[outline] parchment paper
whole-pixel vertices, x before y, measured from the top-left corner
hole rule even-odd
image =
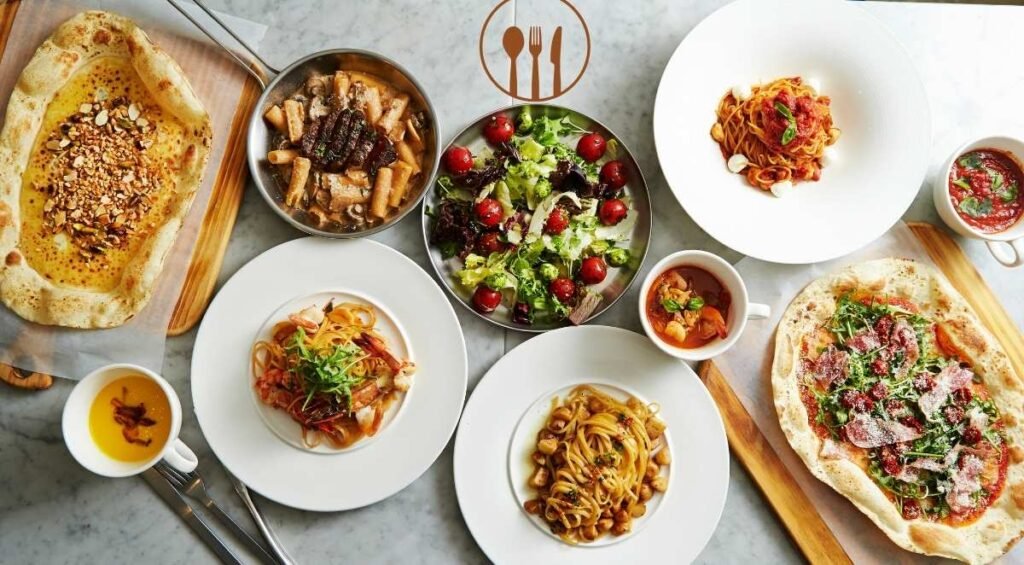
[[[780,427],[774,406],[770,374],[774,351],[774,334],[782,315],[793,298],[811,281],[855,263],[885,257],[899,257],[912,259],[935,266],[911,230],[902,222],[866,249],[836,260],[807,266],[777,265],[746,257],[735,265],[747,285],[751,302],[767,303],[773,311],[770,319],[749,322],[743,334],[732,349],[714,360],[781,460],[855,563],[934,563],[937,559],[924,557],[904,550],[890,541],[872,522],[843,497],[813,476],[790,446]],[[1024,563],[1024,551],[1019,545],[1000,561],[1006,563]]]
[[[211,115],[214,130],[213,147],[204,179],[176,241],[165,262],[164,268],[150,301],[136,317],[121,327],[107,330],[80,330],[43,326],[25,321],[0,304],[0,361],[24,369],[77,380],[99,366],[116,362],[135,363],[160,372],[163,361],[166,331],[183,282],[227,141],[232,133],[230,127],[247,74],[164,1],[96,0],[85,2],[70,0],[23,0],[18,10],[0,66],[0,121],[6,113],[7,100],[22,69],[42,42],[64,21],[84,9],[100,9],[115,12],[135,20],[159,46],[169,53],[183,69],[189,81]],[[254,47],[262,40],[267,27],[223,14],[223,19]],[[194,6],[189,8],[202,23],[210,20]]]

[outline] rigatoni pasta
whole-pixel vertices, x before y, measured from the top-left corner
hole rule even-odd
[[[311,76],[287,99],[268,108],[263,116],[277,133],[267,154],[267,162],[278,167],[281,174],[285,204],[304,216],[303,220],[325,231],[347,232],[363,230],[386,221],[398,212],[423,189],[424,136],[431,126],[423,109],[417,107],[409,93],[401,91],[380,77],[364,72],[339,70],[331,74]]]

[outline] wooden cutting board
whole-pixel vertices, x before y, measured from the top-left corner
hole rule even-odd
[[[810,563],[852,563],[832,532],[777,455],[729,384],[728,379],[711,360],[700,364],[698,372],[721,411],[732,452],[752,477],[796,544]],[[908,225],[936,265],[958,291],[965,297],[980,319],[1001,343],[1018,375],[1024,375],[1024,337],[958,244],[940,229],[931,224],[914,222]]]
[[[215,171],[212,162],[207,174],[215,175],[210,194],[191,255],[187,271],[167,328],[167,334],[172,337],[187,332],[199,321],[212,295],[245,188],[248,174],[245,159],[246,147],[245,143],[246,121],[262,90],[254,79],[247,78],[241,89],[237,105],[231,118],[231,125],[222,156]],[[33,6],[18,0],[0,1],[0,57],[5,52],[19,9],[26,10]],[[28,373],[0,363],[0,379],[13,384],[28,382]],[[46,388],[38,386],[42,382],[48,383],[53,381],[34,378],[32,388]]]

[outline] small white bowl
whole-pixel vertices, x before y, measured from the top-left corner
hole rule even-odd
[[[1016,267],[1024,264],[1024,217],[1018,219],[1016,223],[1005,230],[994,233],[981,232],[964,221],[955,209],[948,191],[949,174],[956,159],[967,152],[979,149],[995,149],[1008,154],[1020,165],[1024,164],[1024,141],[1010,136],[989,136],[970,141],[959,148],[945,161],[933,183],[933,199],[939,215],[950,228],[962,235],[971,238],[984,240],[994,258],[1006,267]]]
[[[688,361],[699,361],[711,358],[725,352],[736,342],[743,331],[748,319],[762,319],[770,317],[770,307],[764,304],[750,303],[746,287],[738,273],[729,263],[717,255],[697,250],[685,250],[670,254],[655,264],[645,279],[640,291],[639,308],[640,317],[644,330],[657,347],[671,356]],[[698,348],[682,348],[665,342],[654,330],[647,316],[646,309],[647,299],[656,278],[668,270],[682,266],[691,266],[703,269],[716,277],[731,296],[731,303],[726,321],[728,332],[726,339],[716,339]]]

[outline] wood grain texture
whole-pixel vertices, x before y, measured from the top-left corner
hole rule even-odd
[[[712,361],[705,361],[698,367],[698,373],[720,410],[732,452],[754,480],[798,547],[810,563],[848,564],[852,562],[811,502],[785,467],[723,375]]]
[[[1016,374],[1024,378],[1024,336],[966,255],[955,241],[941,229],[929,223],[919,222],[908,222],[908,226],[927,251],[932,260],[961,295],[968,301],[974,312],[987,328],[992,332],[1007,354]]]
[[[255,79],[249,78],[245,84],[231,127],[232,135],[225,150],[223,161],[217,175],[183,285],[168,326],[168,336],[177,336],[189,331],[201,318],[212,296],[245,189],[247,177],[246,152],[246,122],[261,92]]]

